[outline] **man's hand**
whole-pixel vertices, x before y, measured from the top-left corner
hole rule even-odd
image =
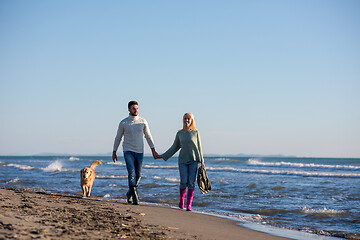
[[[113,151],[112,157],[114,164],[117,160],[117,158],[116,151]]]
[[[150,149],[152,150],[152,154],[154,159],[158,159],[162,157],[155,151],[155,148]]]

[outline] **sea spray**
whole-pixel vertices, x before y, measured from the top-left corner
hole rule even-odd
[[[59,160],[55,160],[57,161],[53,162],[46,167],[42,169],[44,170],[42,171],[49,172],[57,172],[62,171],[63,163]]]
[[[14,179],[12,179],[6,182],[8,184],[12,183],[16,183],[19,182],[20,179],[17,177]]]

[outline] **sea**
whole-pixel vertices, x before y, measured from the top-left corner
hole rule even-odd
[[[236,157],[205,157],[206,170],[213,188],[208,194],[201,194],[200,189],[196,189],[193,204],[193,211],[237,220],[240,225],[257,230],[294,239],[359,239],[360,233],[360,159],[339,158]],[[80,179],[80,169],[90,166],[93,161],[99,160],[103,164],[96,167],[96,177],[92,192],[92,197],[116,200],[126,202],[125,195],[128,189],[127,171],[123,157],[119,154],[117,163],[113,163],[111,156],[0,156],[0,186],[35,190],[81,196]],[[139,191],[140,202],[176,207],[178,203],[179,189],[179,177],[177,161],[177,157],[173,157],[166,162],[161,159],[155,160],[149,156],[145,156],[143,161],[142,178],[140,182]]]

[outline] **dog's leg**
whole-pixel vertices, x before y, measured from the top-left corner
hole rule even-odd
[[[80,186],[82,187],[83,197],[84,198],[86,198],[86,186]]]
[[[91,183],[88,187],[87,197],[90,197],[92,186],[92,185]]]

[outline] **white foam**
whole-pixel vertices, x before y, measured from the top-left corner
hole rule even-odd
[[[209,160],[220,161],[233,161],[233,159],[228,158],[224,158],[220,157],[220,158],[209,159]],[[205,159],[206,161],[206,158]]]
[[[19,168],[23,170],[32,170],[37,168],[31,166],[18,164],[7,164],[9,165],[5,165],[9,167],[14,167]]]
[[[263,162],[258,159],[249,159],[248,161],[248,165],[268,166],[286,166],[304,168],[304,167],[313,168],[322,168],[341,169],[360,169],[360,166],[344,165],[328,165],[324,164],[306,163],[295,163],[280,161],[282,162]]]
[[[125,176],[109,175],[96,175],[96,178],[105,179],[126,179],[129,177]]]
[[[106,164],[114,165],[125,166],[126,164],[120,161],[116,161],[118,162],[113,163],[115,162],[107,162]]]
[[[106,194],[105,196],[104,194],[104,198],[110,198],[110,194]]]
[[[173,178],[167,177],[169,178],[164,178],[157,176],[155,176],[151,177],[155,180],[161,180],[163,179],[168,182],[174,183],[178,183],[181,181],[177,178]]]
[[[178,168],[177,164],[176,166],[169,165],[171,166],[164,165],[166,166],[161,165],[163,166],[153,165],[146,165],[142,166],[145,168],[158,169],[176,169]]]
[[[5,183],[7,183],[7,184],[11,183],[15,183],[19,182],[19,178],[17,176],[16,178],[11,180]]]
[[[307,206],[305,206],[304,208],[303,206],[302,212],[306,214],[315,214],[330,215],[334,215],[345,214],[345,212],[341,210],[336,210],[324,208],[322,209],[313,209]]]
[[[80,158],[74,157],[70,157],[69,160],[72,161],[76,161],[80,160]]]
[[[175,178],[165,178],[166,181],[173,183],[178,183],[181,181],[179,179]]]
[[[60,160],[55,160],[57,161],[53,162],[46,167],[42,169],[43,171],[48,172],[55,172],[62,171],[63,164],[62,163]]]
[[[360,178],[360,173],[341,173],[327,172],[303,171],[283,170],[275,170],[255,169],[242,169],[230,167],[220,167],[214,168],[216,167],[207,167],[207,170],[222,171],[233,171],[237,172],[254,173],[272,174],[287,175],[292,175],[309,176],[330,177],[341,177],[356,178]]]

